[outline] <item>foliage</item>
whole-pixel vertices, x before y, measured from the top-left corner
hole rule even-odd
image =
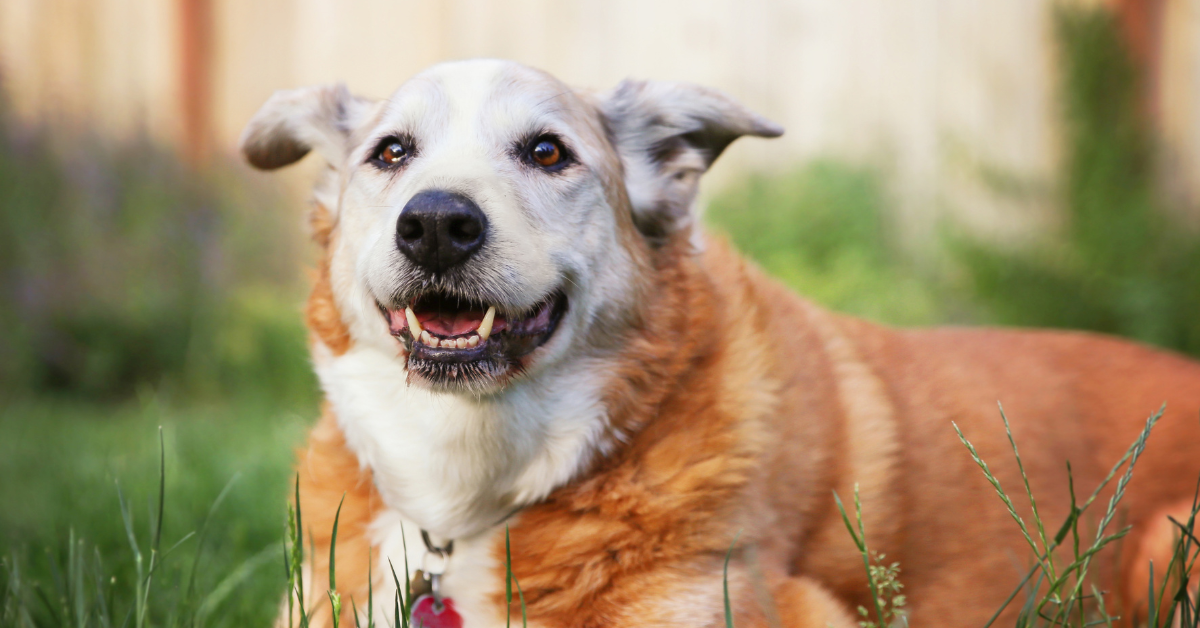
[[[728,236],[738,249],[757,261],[765,270],[803,295],[835,309],[894,324],[926,324],[942,321],[954,315],[934,277],[923,275],[898,247],[888,215],[888,203],[877,172],[830,161],[819,161],[783,175],[752,175],[744,182],[717,195],[709,205],[705,218],[712,227]]]
[[[1103,549],[1125,537],[1131,528],[1127,526],[1108,532],[1152,429],[1164,412],[1165,407],[1150,416],[1138,438],[1083,503],[1078,505],[1070,464],[1066,464],[1071,511],[1052,538],[1048,536],[1007,418],[1001,407],[1001,415],[1030,506],[1035,532],[1031,530],[998,480],[972,444],[955,425],[959,438],[1005,505],[1033,554],[1035,563],[984,628],[992,626],[1016,596],[1028,586],[1027,600],[1016,617],[1017,628],[1044,626],[1082,627],[1100,624],[1111,626],[1122,618],[1110,614],[1104,593],[1089,580],[1091,565]],[[1189,575],[1200,553],[1193,544],[1196,516],[1200,511],[1200,495],[1198,491],[1187,524],[1172,520],[1180,532],[1167,572],[1178,576],[1173,579],[1162,579],[1157,590],[1152,579],[1148,593],[1152,602],[1146,625],[1154,627],[1174,625],[1189,628],[1199,625]],[[1124,469],[1091,538],[1080,528],[1085,512],[1124,466]],[[1068,560],[1064,561],[1060,551],[1065,546]]]
[[[1006,324],[1086,329],[1116,334],[1200,356],[1200,257],[1200,236],[1177,221],[1157,189],[1153,134],[1141,98],[1142,80],[1123,44],[1116,18],[1104,8],[1062,7],[1056,12],[1056,31],[1061,53],[1065,152],[1061,204],[1065,221],[1062,231],[1018,250],[1006,250],[983,242],[964,240],[954,244],[975,298],[994,320]]]
[[[145,142],[113,148],[84,133],[66,139],[10,121],[0,114],[0,378],[8,392],[64,392],[93,398],[122,399],[144,386],[167,386],[191,392],[209,393],[245,389],[281,395],[311,394],[313,381],[306,363],[303,330],[296,311],[297,229],[268,193],[250,188],[235,172],[217,167],[205,172],[192,171],[163,151]]]
[[[889,565],[884,562],[886,555],[869,550],[863,518],[858,487],[857,483],[854,488],[854,500],[856,525],[852,523],[840,498],[835,491],[834,498],[844,524],[862,558],[867,577],[868,588],[873,605],[874,617],[872,618],[871,611],[861,606],[856,609],[861,619],[859,623],[860,628],[887,628],[908,626],[907,614],[904,609],[907,601],[902,591],[904,587],[899,578],[900,570],[899,563],[894,562]]]

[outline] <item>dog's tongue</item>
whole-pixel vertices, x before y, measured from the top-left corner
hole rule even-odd
[[[438,336],[449,337],[468,333],[478,329],[485,313],[481,311],[461,311],[453,313],[439,312],[431,312],[427,314],[417,313],[417,318],[423,328]]]

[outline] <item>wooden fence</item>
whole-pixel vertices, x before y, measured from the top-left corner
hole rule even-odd
[[[832,156],[873,164],[889,174],[906,229],[914,236],[926,235],[948,211],[965,224],[1001,238],[1019,236],[1050,221],[1059,121],[1051,11],[1054,0],[381,0],[0,0],[0,77],[19,117],[70,127],[86,127],[117,138],[143,133],[193,159],[231,153],[243,124],[274,89],[342,80],[355,92],[382,97],[419,70],[439,60],[483,56],[508,57],[543,68],[576,85],[604,88],[627,76],[692,81],[720,87],[787,127],[781,140],[738,142],[714,172],[716,184],[748,168],[781,168],[815,157]],[[1149,101],[1165,137],[1172,189],[1195,200],[1200,193],[1200,0],[1114,0],[1125,19],[1131,38],[1155,76]],[[996,194],[981,182],[980,169],[1004,172],[1046,193],[1012,197]]]

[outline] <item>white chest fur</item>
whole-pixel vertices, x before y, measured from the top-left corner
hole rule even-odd
[[[475,616],[487,626],[488,595],[494,593],[496,566],[491,553],[503,537],[503,521],[517,509],[543,498],[578,473],[604,445],[606,418],[600,399],[604,365],[591,360],[568,360],[572,366],[509,386],[501,395],[477,398],[465,395],[436,393],[406,382],[405,368],[394,356],[369,346],[357,346],[337,358],[317,346],[316,370],[350,448],[365,467],[369,467],[387,509],[372,526],[373,537],[384,558],[390,558],[400,572],[404,557],[400,529],[403,522],[410,567],[417,570],[425,550],[418,531],[425,529],[438,538],[455,539],[455,551],[444,581],[445,594],[454,597],[465,619]]]

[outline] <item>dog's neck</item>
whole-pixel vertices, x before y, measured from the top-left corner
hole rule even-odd
[[[503,394],[478,399],[465,395],[433,392],[406,382],[406,372],[394,356],[369,347],[353,347],[341,356],[317,356],[317,372],[349,446],[364,467],[370,468],[378,491],[387,506],[439,537],[464,538],[495,526],[520,507],[541,499],[573,477],[591,461],[596,452],[605,450],[607,417],[600,399],[604,382],[596,373],[597,364],[573,363],[530,382],[521,382]]]

